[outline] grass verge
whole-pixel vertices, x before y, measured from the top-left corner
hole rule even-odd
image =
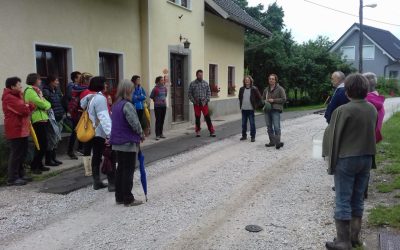
[[[395,205],[390,207],[384,206],[378,206],[371,211],[368,218],[368,222],[373,225],[378,226],[391,226],[396,228],[400,228],[400,205]]]
[[[305,106],[291,107],[286,108],[283,110],[289,112],[292,111],[304,111],[318,109],[324,109],[325,107],[325,105],[323,104],[320,104],[316,105],[309,105]]]

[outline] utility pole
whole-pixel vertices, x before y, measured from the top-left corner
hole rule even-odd
[[[362,73],[363,71],[363,6],[363,0],[360,0],[359,15],[359,73]]]

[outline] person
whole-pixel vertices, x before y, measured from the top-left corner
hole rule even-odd
[[[86,143],[92,148],[92,162],[91,162],[93,181],[93,185],[94,191],[108,186],[102,182],[100,178],[100,166],[105,145],[109,140],[111,132],[111,120],[107,105],[107,99],[102,93],[105,87],[106,78],[99,76],[91,78],[88,90],[94,92],[87,95],[81,100],[81,106],[83,109],[87,109],[90,119],[95,127],[95,137]],[[109,184],[107,189],[111,192],[115,191],[114,182],[114,172],[107,176]]]
[[[134,170],[135,172],[137,154],[140,150],[140,143],[144,141],[144,134],[134,106],[132,102],[132,93],[135,86],[128,80],[124,80],[119,83],[116,96],[117,100],[112,109],[112,123],[113,125],[111,131],[110,142],[113,151],[116,151],[117,157],[118,167],[116,171],[115,190],[115,198],[117,204],[123,204],[126,206],[133,206],[142,204],[142,202],[134,198],[132,191]]]
[[[111,90],[111,86],[109,82],[107,82],[105,83],[105,87],[103,93],[103,94],[106,98],[107,100],[107,106],[110,113],[111,113],[111,109],[113,102],[113,100]]]
[[[155,126],[156,140],[159,140],[161,138],[166,138],[163,134],[163,129],[166,112],[166,107],[167,89],[164,85],[164,78],[161,76],[157,76],[155,82],[156,86],[152,89],[150,96],[154,103],[155,121]]]
[[[31,169],[33,174],[40,174],[44,171],[49,171],[49,169],[43,165],[43,158],[47,150],[47,130],[49,125],[48,118],[48,110],[51,109],[51,105],[43,96],[43,94],[39,87],[41,83],[41,79],[39,74],[35,73],[32,73],[27,76],[26,83],[28,85],[24,92],[24,99],[26,103],[33,103],[36,107],[31,116],[31,122],[37,137],[40,150],[36,150],[33,161],[31,163]]]
[[[203,71],[200,69],[196,71],[196,80],[192,81],[189,86],[188,94],[189,100],[193,103],[195,116],[195,127],[196,137],[200,137],[201,123],[200,119],[201,117],[201,113],[203,113],[204,118],[207,124],[209,132],[211,137],[216,137],[215,131],[210,116],[208,104],[210,102],[211,92],[209,84],[203,80]]]
[[[10,149],[10,153],[8,161],[8,168],[7,185],[25,185],[29,181],[33,179],[25,175],[24,166],[23,166],[26,155],[28,151],[28,137],[30,133],[30,115],[35,108],[34,104],[30,103],[25,103],[22,94],[21,78],[15,77],[11,77],[6,79],[6,87],[3,92],[2,99],[2,107],[4,115],[4,124],[5,138],[9,141]]]
[[[78,71],[75,71],[70,74],[71,82],[68,83],[66,89],[65,93],[62,100],[65,111],[69,110],[68,109],[68,104],[72,99],[72,89],[75,87],[79,86],[80,79],[82,74]]]
[[[266,106],[271,106],[267,111],[264,107],[265,115],[265,120],[267,128],[267,132],[269,137],[270,142],[264,145],[267,147],[271,147],[275,146],[277,150],[284,146],[284,144],[281,140],[281,132],[280,117],[283,110],[283,106],[286,101],[286,94],[284,88],[279,85],[278,80],[278,76],[275,74],[270,74],[268,77],[269,86],[267,86],[263,93],[263,100],[266,104]]]
[[[54,131],[54,129],[50,129],[51,125],[47,131],[48,145],[48,149],[45,156],[45,165],[50,166],[57,166],[63,163],[56,158],[57,145],[59,141],[61,133],[60,127],[60,123],[63,118],[65,113],[64,109],[62,105],[62,94],[59,88],[59,81],[58,77],[54,75],[50,75],[48,78],[48,83],[43,86],[43,95],[46,100],[50,102],[52,111],[53,111],[55,120],[57,127],[58,131]],[[48,119],[51,119],[50,115]]]
[[[335,207],[334,216],[337,234],[336,239],[332,242],[327,242],[325,246],[329,249],[350,249],[362,245],[359,237],[364,207],[364,193],[367,187],[373,158],[376,152],[375,133],[377,116],[377,112],[373,105],[369,103],[365,100],[368,92],[368,80],[360,74],[351,74],[346,78],[344,82],[346,94],[350,100],[350,102],[337,108],[332,114],[330,122],[325,131],[323,141],[323,152],[322,157],[329,157],[328,170],[328,174],[334,175],[335,191]]]
[[[334,88],[336,88],[330,101],[325,112],[324,117],[329,125],[332,113],[336,108],[349,102],[349,100],[345,94],[344,83],[345,76],[343,72],[339,71],[335,71],[331,76],[331,81]]]
[[[141,80],[140,76],[136,75],[134,75],[133,77],[132,75],[131,81],[134,85],[134,90],[132,94],[132,103],[135,105],[136,111],[140,121],[144,120],[143,119],[144,111],[144,102],[146,99],[146,93],[141,84],[140,80]]]
[[[250,126],[250,130],[251,142],[255,142],[256,129],[255,124],[254,112],[261,102],[262,97],[260,93],[257,88],[258,87],[253,86],[253,78],[249,75],[244,77],[243,82],[243,86],[240,88],[238,98],[239,96],[239,102],[242,115],[242,136],[240,140],[247,140],[247,122],[249,119]]]

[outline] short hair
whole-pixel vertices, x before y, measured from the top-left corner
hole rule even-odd
[[[243,85],[245,85],[245,79],[248,78],[249,78],[251,85],[253,85],[254,81],[253,79],[250,75],[246,75],[243,79]]]
[[[160,83],[160,82],[163,77],[162,76],[158,76],[159,77],[156,77],[155,81],[156,85],[158,83]]]
[[[345,74],[341,71],[336,71],[331,74],[334,75],[341,81],[343,81],[345,78]]]
[[[377,77],[375,73],[371,72],[366,72],[368,73],[364,73],[363,76],[367,78],[368,82],[368,86],[369,92],[375,91],[375,90],[377,83]]]
[[[198,73],[203,73],[203,70],[200,69],[196,71],[196,75],[197,77]]]
[[[58,76],[54,75],[49,75],[48,78],[48,84],[49,84],[54,81],[58,79]]]
[[[141,76],[135,75],[133,75],[131,79],[132,84],[133,83],[136,83],[136,80],[141,78],[139,77]]]
[[[11,78],[7,78],[5,83],[6,87],[7,88],[11,89],[11,87],[16,85],[19,82],[21,82],[21,79],[17,77],[9,77]]]
[[[72,81],[74,82],[76,78],[78,78],[79,75],[81,75],[81,72],[77,71],[75,71],[71,73],[70,76]]]
[[[80,83],[83,84],[90,81],[90,80],[93,76],[91,73],[85,72],[81,74],[82,76],[80,80],[81,80]]]
[[[37,82],[36,81],[40,79],[40,75],[36,73],[31,73],[29,74],[28,75],[26,80],[26,84],[29,85],[33,85]]]
[[[115,97],[117,100],[121,100],[125,99],[127,100],[131,100],[132,94],[132,93],[134,86],[132,82],[127,79],[123,79],[125,80],[121,80],[118,85]]]
[[[99,92],[104,90],[105,86],[106,78],[101,76],[96,76],[90,79],[90,83],[88,89],[91,91]]]
[[[278,76],[275,74],[271,74],[267,77],[274,76],[275,79],[278,84]]]
[[[346,77],[344,83],[346,92],[349,98],[356,99],[363,99],[367,96],[368,92],[368,81],[362,74],[356,73],[357,74],[352,74]]]

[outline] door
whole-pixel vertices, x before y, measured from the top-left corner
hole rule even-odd
[[[172,114],[173,122],[185,121],[184,120],[184,78],[185,80],[184,73],[184,56],[173,54],[171,54],[171,63],[170,61],[171,69],[170,73],[171,77],[171,96]]]

